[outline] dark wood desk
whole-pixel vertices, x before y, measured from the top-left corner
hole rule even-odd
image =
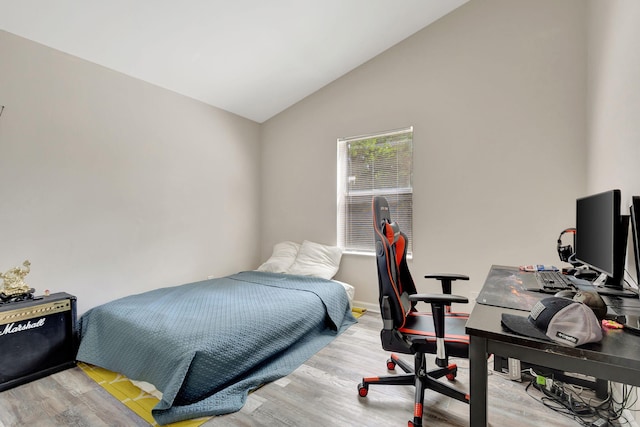
[[[526,316],[526,311],[489,305],[485,303],[499,304],[494,300],[476,304],[466,325],[466,331],[470,338],[470,425],[486,427],[488,419],[487,408],[487,377],[488,373],[487,358],[491,354],[514,358],[537,365],[546,366],[565,371],[579,373],[621,383],[640,386],[640,337],[623,330],[604,330],[604,337],[600,343],[590,344],[575,349],[507,332],[501,325],[501,313],[508,313]],[[514,283],[523,283],[522,298],[540,299],[549,295],[523,291],[528,280],[536,280],[527,273],[520,273],[516,267],[493,266],[487,279],[488,281],[507,275],[514,278]],[[505,293],[522,291],[505,287]],[[495,285],[494,281],[485,283],[485,287]]]

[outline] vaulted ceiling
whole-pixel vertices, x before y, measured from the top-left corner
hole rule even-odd
[[[181,0],[1,0],[0,5],[0,29],[193,98],[258,122],[263,122],[440,18],[469,0]]]

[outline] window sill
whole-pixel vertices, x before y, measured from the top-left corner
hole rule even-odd
[[[344,252],[343,250],[343,255],[354,256],[375,257],[376,254],[373,252],[369,252],[353,251],[345,250]],[[412,260],[412,254],[407,254],[406,259],[408,260]]]
[[[375,256],[375,253],[373,252],[364,252],[358,251],[344,250],[343,253],[343,255],[347,255],[364,256],[371,257]]]

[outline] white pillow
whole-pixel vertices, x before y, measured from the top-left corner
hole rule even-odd
[[[257,270],[260,271],[278,273],[287,273],[289,269],[295,260],[301,245],[297,243],[289,241],[286,241],[275,244],[273,250],[272,255],[266,262],[259,266]]]
[[[289,274],[321,277],[330,280],[338,271],[342,253],[342,249],[334,246],[328,246],[304,240],[294,261],[288,271]]]

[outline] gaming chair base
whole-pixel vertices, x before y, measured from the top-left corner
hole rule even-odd
[[[469,404],[469,395],[461,392],[437,380],[445,376],[450,382],[454,380],[457,374],[457,365],[451,364],[442,368],[426,371],[425,354],[417,352],[414,357],[415,363],[415,369],[394,354],[387,361],[387,368],[394,371],[396,364],[407,374],[399,375],[376,377],[364,377],[358,387],[358,392],[360,397],[366,397],[368,393],[368,389],[370,385],[414,385],[415,389],[414,416],[413,421],[409,421],[409,427],[416,426],[422,426],[424,395],[426,389],[430,389],[449,397]]]

